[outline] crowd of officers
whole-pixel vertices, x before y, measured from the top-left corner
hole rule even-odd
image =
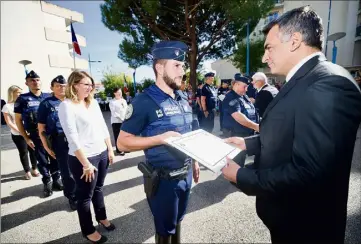
[[[230,137],[234,136],[241,137],[245,137],[250,136],[259,132],[259,123],[268,105],[277,94],[279,90],[268,83],[266,75],[260,71],[251,76],[245,76],[240,73],[236,73],[231,83],[226,82],[222,82],[221,87],[217,89],[214,85],[214,78],[215,74],[212,72],[205,74],[204,83],[201,80],[198,84],[196,95],[196,111],[198,120],[201,128],[211,133],[213,132],[215,115],[219,111],[220,127],[224,137]],[[244,166],[246,154],[239,154],[236,159],[240,165]]]

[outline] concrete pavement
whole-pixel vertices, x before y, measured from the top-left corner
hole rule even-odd
[[[10,138],[10,133],[6,127],[2,127],[1,138],[1,243],[37,243],[41,242],[64,243],[87,243],[81,236],[77,213],[71,212],[65,198],[61,192],[54,192],[53,196],[45,199],[41,197],[42,193],[42,186],[40,178],[34,178],[29,181],[23,180],[23,172],[16,149]],[[218,242],[227,243],[260,243],[270,242],[269,232],[255,213],[255,197],[249,197],[239,191],[221,176],[217,176],[202,168],[200,183],[193,184],[188,211],[183,223],[182,243],[214,243]],[[154,230],[152,217],[148,207],[143,189],[141,174],[136,166],[139,161],[144,160],[143,152],[133,152],[123,157],[117,156],[115,164],[111,166],[105,182],[104,193],[108,217],[117,227],[116,231],[109,233],[98,227],[99,231],[106,234],[112,243],[127,243],[154,242]],[[361,173],[361,148],[360,139],[361,133],[359,129],[350,182],[348,221],[346,243],[361,243],[361,209],[360,205]],[[217,116],[215,132],[219,131],[218,117]],[[109,122],[109,112],[105,112],[104,116]]]

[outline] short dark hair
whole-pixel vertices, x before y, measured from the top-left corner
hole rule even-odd
[[[121,90],[121,87],[116,87],[114,88],[113,89],[113,93],[115,93],[119,90]]]
[[[156,68],[156,64],[159,64],[157,63],[164,65],[168,62],[167,61],[166,59],[157,59],[159,60],[154,60],[153,63],[153,69],[156,77],[157,79],[158,75]]]
[[[263,30],[264,35],[267,35],[272,28],[276,25],[279,25],[280,31],[283,35],[291,34],[295,32],[301,33],[303,38],[304,43],[308,46],[316,48],[322,51],[322,47],[324,41],[322,20],[318,14],[308,6],[304,6],[299,8],[293,9],[283,14],[283,15],[267,24]]]

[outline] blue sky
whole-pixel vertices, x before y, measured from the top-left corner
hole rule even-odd
[[[113,72],[125,72],[130,75],[133,73],[133,69],[128,69],[128,64],[119,59],[117,55],[119,49],[119,45],[122,39],[122,34],[115,31],[111,31],[101,22],[101,16],[100,5],[103,1],[49,1],[51,3],[83,14],[84,18],[84,23],[74,23],[73,26],[76,33],[86,38],[87,47],[80,47],[82,53],[81,57],[84,59],[88,59],[88,54],[90,54],[91,60],[99,60],[103,62],[99,63],[92,63],[92,74],[95,79],[100,82],[102,77],[102,72],[109,69]],[[154,73],[151,67],[147,66],[142,66],[136,69],[136,80],[139,81],[145,78],[150,78],[155,79]]]

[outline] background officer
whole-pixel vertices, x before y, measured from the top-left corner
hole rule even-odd
[[[201,94],[203,86],[203,82],[202,80],[198,80],[198,86],[197,88],[195,98],[196,96],[196,103],[195,112],[196,112],[199,124],[203,123],[202,122],[203,114],[201,102]]]
[[[42,180],[44,185],[44,197],[52,196],[52,190],[63,190],[63,185],[61,181],[57,160],[51,158],[49,163],[49,157],[45,150],[39,137],[37,123],[38,123],[37,114],[38,108],[41,101],[50,96],[50,93],[42,93],[41,88],[41,83],[40,78],[34,71],[30,71],[26,77],[26,84],[29,88],[30,92],[20,95],[16,101],[14,106],[15,120],[20,133],[24,138],[26,142],[35,152],[38,163],[38,168],[42,176]]]
[[[268,105],[278,93],[278,91],[275,87],[268,84],[267,77],[264,73],[260,72],[256,72],[252,77],[252,81],[253,87],[257,88],[257,92],[254,105],[255,105],[257,111],[260,118],[262,118],[263,114],[266,109]]]
[[[218,90],[218,95],[219,104],[220,120],[220,128],[222,132],[223,130],[223,113],[222,100],[225,98],[221,99],[219,97],[221,95],[225,96],[229,91],[229,83],[225,81],[223,81],[221,86]]]
[[[183,65],[188,47],[184,43],[177,41],[163,41],[153,45],[152,52],[154,60],[153,65],[156,77],[156,82],[136,97],[132,104],[128,108],[126,118],[123,124],[116,144],[120,150],[129,151],[144,150],[147,166],[153,173],[158,172],[158,178],[157,191],[147,194],[147,199],[154,218],[156,233],[156,243],[180,243],[180,223],[185,215],[192,182],[192,160],[183,154],[168,147],[164,140],[172,136],[177,136],[192,130],[192,111],[189,102],[173,91],[180,88],[184,69]],[[193,166],[193,178],[197,184],[199,176],[199,164],[195,162]],[[147,187],[147,179],[145,174],[145,187]]]
[[[202,109],[204,117],[202,119],[202,123],[200,124],[201,128],[211,133],[214,127],[214,121],[215,113],[217,98],[217,91],[215,87],[213,85],[214,80],[214,76],[215,74],[211,72],[210,72],[206,74],[205,75],[205,83],[202,89],[201,100]]]
[[[65,96],[66,80],[61,74],[52,80],[51,85],[51,89],[53,92],[53,96],[46,98],[40,103],[38,111],[38,123],[39,135],[45,150],[53,158],[57,160],[59,167],[64,187],[64,196],[68,198],[71,210],[76,210],[75,183],[74,179],[70,171],[68,163],[68,143],[60,123],[58,115],[58,110],[60,103],[64,100]]]
[[[250,82],[248,78],[240,75],[241,74],[236,74],[232,86],[232,90],[227,93],[222,105],[224,112],[223,118],[224,134],[227,137],[244,137],[249,136],[254,134],[254,131],[259,131],[259,127],[255,107],[245,93]],[[246,155],[242,151],[234,160],[242,166],[244,166]]]

